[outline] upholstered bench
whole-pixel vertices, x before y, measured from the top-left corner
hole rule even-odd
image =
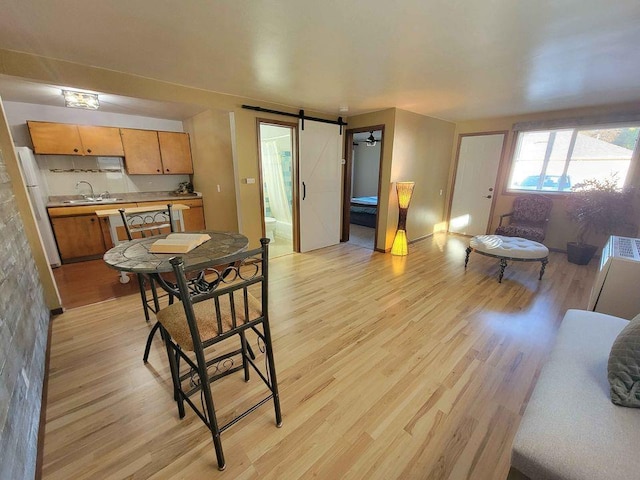
[[[640,456],[637,451],[640,440],[640,409],[616,406],[611,402],[607,374],[607,365],[612,345],[619,333],[629,322],[625,319],[588,311],[568,310],[560,327],[556,342],[549,359],[543,368],[526,409],[513,443],[510,470],[508,480],[585,480],[640,479]]]
[[[501,283],[508,260],[513,260],[526,262],[535,261],[541,261],[541,268],[539,276],[539,280],[541,280],[548,262],[549,249],[541,243],[518,237],[511,237],[496,235],[481,235],[475,236],[470,240],[469,246],[466,250],[465,267],[466,270],[470,254],[473,251],[483,255],[500,259],[500,271],[498,279],[500,284]]]

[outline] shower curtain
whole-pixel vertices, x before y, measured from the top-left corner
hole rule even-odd
[[[265,192],[268,197],[270,209],[272,214],[278,221],[290,224],[292,223],[291,207],[288,202],[286,194],[286,189],[282,167],[281,158],[275,141],[263,141],[261,146],[262,152],[262,157],[263,179]]]

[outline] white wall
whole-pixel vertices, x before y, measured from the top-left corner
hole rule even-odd
[[[380,157],[381,152],[380,147],[381,142],[377,142],[375,146],[366,146],[364,142],[360,142],[359,144],[354,146],[353,165],[353,174],[352,197],[377,196],[378,192]]]
[[[90,182],[94,188],[95,193],[109,192],[113,194],[121,193],[175,190],[180,182],[189,181],[189,175],[127,175],[124,169],[123,157],[70,156],[62,155],[36,155],[45,191],[52,196],[78,194],[75,187],[76,183],[81,180]],[[183,132],[182,121],[160,119],[133,115],[128,115],[61,107],[39,105],[15,102],[3,102],[15,145],[33,148],[26,121],[29,120],[142,129]],[[115,171],[106,173],[96,171],[106,169]],[[77,170],[73,172],[60,172],[60,170]]]

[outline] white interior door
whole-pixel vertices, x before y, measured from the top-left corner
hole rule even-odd
[[[487,233],[489,219],[501,154],[505,137],[504,133],[485,135],[463,136],[461,140],[449,225],[449,231],[469,235],[482,235]]]
[[[300,251],[304,252],[332,245],[338,244],[340,240],[341,194],[341,179],[342,157],[341,153],[342,139],[337,125],[308,121],[304,125],[304,130],[300,127],[299,144],[300,154],[299,159],[300,225]]]

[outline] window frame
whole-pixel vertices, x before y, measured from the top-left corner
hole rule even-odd
[[[521,195],[525,194],[546,195],[562,197],[575,193],[571,190],[547,190],[515,189],[510,187],[511,179],[515,165],[515,157],[523,134],[534,132],[549,132],[549,133],[569,130],[573,130],[569,147],[563,175],[565,176],[571,162],[570,154],[572,156],[578,132],[585,130],[600,130],[620,128],[637,128],[640,130],[640,120],[629,120],[621,122],[610,122],[586,123],[578,122],[561,125],[556,124],[552,126],[545,127],[544,125],[531,125],[526,128],[514,129],[513,143],[508,161],[509,162],[503,190],[503,194],[510,195]],[[640,132],[639,133],[630,160],[629,168],[623,184],[623,188],[629,187],[630,179],[634,178],[640,155]],[[543,164],[548,163],[550,154],[545,153],[545,158],[543,158]],[[544,170],[546,176],[546,167]]]

